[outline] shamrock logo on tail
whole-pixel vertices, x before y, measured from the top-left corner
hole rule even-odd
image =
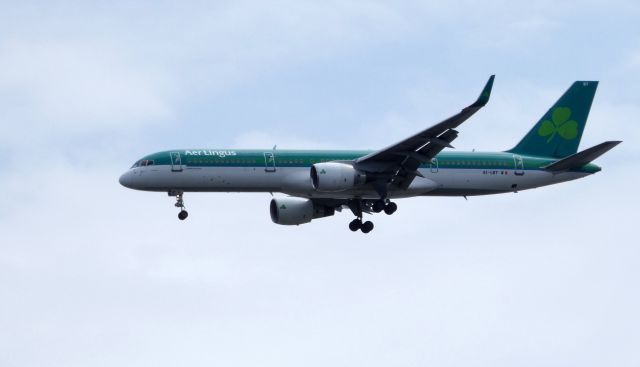
[[[538,135],[544,137],[549,136],[546,143],[550,143],[557,133],[562,138],[566,140],[572,140],[576,138],[578,134],[578,123],[574,120],[569,120],[572,112],[570,108],[564,107],[558,107],[552,111],[551,121],[545,119],[538,130]]]

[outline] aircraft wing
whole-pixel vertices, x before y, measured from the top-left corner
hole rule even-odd
[[[416,175],[420,175],[417,169],[423,163],[427,163],[446,147],[452,147],[450,143],[458,136],[458,132],[454,129],[464,122],[487,103],[489,99],[495,75],[491,75],[477,100],[472,104],[464,108],[457,114],[414,135],[388,147],[359,158],[355,162],[356,166],[370,172],[383,173],[392,173],[392,181],[402,187],[407,187]]]

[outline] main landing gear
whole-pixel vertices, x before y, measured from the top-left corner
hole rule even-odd
[[[394,203],[390,201],[380,200],[378,200],[373,203],[372,207],[372,211],[376,213],[379,213],[383,211],[386,213],[384,214],[390,215],[397,211],[397,204]]]
[[[181,191],[169,191],[168,194],[170,196],[175,196],[176,200],[175,207],[177,207],[181,209],[178,215],[179,220],[184,220],[188,217],[188,213],[185,209],[184,201],[183,198],[183,194],[185,194]]]
[[[354,232],[360,230],[364,233],[368,233],[373,230],[374,226],[374,225],[371,221],[367,221],[363,222],[361,218],[357,218],[350,222],[349,225],[349,229]]]
[[[390,215],[397,211],[397,205],[389,200],[378,200],[371,202],[372,201],[356,200],[351,200],[348,205],[351,210],[356,217],[356,218],[349,223],[349,229],[354,232],[359,230],[364,233],[368,233],[372,231],[375,225],[370,221],[362,222],[363,212],[369,212],[378,213],[383,211],[388,215]]]

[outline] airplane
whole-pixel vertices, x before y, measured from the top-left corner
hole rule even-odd
[[[356,218],[349,223],[349,230],[369,233],[375,226],[370,220],[363,221],[364,215],[383,212],[391,216],[397,209],[397,204],[390,200],[419,196],[455,196],[462,197],[515,192],[582,178],[600,171],[600,167],[591,162],[617,145],[622,141],[607,141],[579,152],[578,148],[597,87],[598,81],[576,81],[542,117],[513,149],[497,152],[453,152],[451,143],[458,137],[457,127],[488,103],[495,76],[491,75],[476,101],[451,117],[390,146],[376,151],[352,150],[276,150],[275,145],[272,149],[254,150],[228,149],[176,149],[150,154],[138,160],[120,177],[119,182],[125,187],[138,190],[165,192],[176,199],[175,206],[180,209],[178,217],[182,221],[188,217],[184,202],[184,192],[249,192],[282,193],[288,196],[272,198],[269,207],[272,222],[283,225],[299,225],[349,209]]]

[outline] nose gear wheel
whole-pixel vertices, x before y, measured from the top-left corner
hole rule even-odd
[[[176,197],[176,201],[175,206],[176,207],[181,209],[178,215],[178,219],[180,220],[184,220],[188,217],[188,213],[185,209],[184,201],[183,199],[183,195],[184,193],[180,191],[169,191],[168,194],[170,196],[174,196]]]

